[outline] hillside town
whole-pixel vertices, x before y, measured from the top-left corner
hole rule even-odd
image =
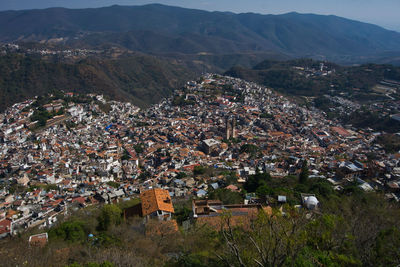
[[[37,56],[46,59],[57,58],[66,61],[71,62],[81,59],[90,57],[94,57],[98,56],[110,58],[116,58],[122,55],[132,55],[136,53],[127,49],[112,47],[109,49],[97,50],[99,49],[91,49],[81,48],[83,49],[75,48],[77,49],[69,48],[58,48],[57,44],[67,41],[62,38],[55,38],[47,41],[48,45],[44,45],[37,47],[32,47],[23,43],[19,44],[10,43],[0,44],[0,55],[19,54],[30,56]]]
[[[173,96],[143,110],[131,104],[112,101],[95,94],[79,96],[73,93],[64,93],[61,97],[51,96],[49,101],[39,105],[39,97],[15,104],[0,116],[0,237],[11,235],[32,227],[49,227],[57,221],[58,216],[86,206],[115,202],[139,197],[149,190],[159,189],[165,199],[195,198],[193,216],[211,213],[204,208],[210,205],[223,206],[220,202],[212,203],[206,198],[210,192],[219,188],[239,191],[250,175],[269,173],[273,179],[281,179],[288,176],[298,177],[306,161],[308,166],[310,178],[327,180],[335,190],[340,191],[348,184],[354,184],[363,191],[383,191],[388,201],[400,201],[400,154],[389,154],[374,140],[382,133],[367,129],[347,128],[335,121],[327,120],[324,112],[297,104],[268,88],[231,77],[207,74],[194,81],[188,82],[185,87],[175,91]],[[312,210],[317,208],[319,200],[313,195],[303,191],[302,200],[297,200],[296,206]],[[249,209],[265,208],[268,204],[259,205],[254,196],[248,195],[242,205],[231,207],[238,210],[249,204]],[[38,110],[50,115],[44,121],[34,120]],[[167,212],[158,215],[171,217],[172,209],[169,201]],[[286,203],[286,196],[279,195],[278,203]],[[149,208],[148,214],[158,209]],[[82,96],[86,101],[78,101]]]

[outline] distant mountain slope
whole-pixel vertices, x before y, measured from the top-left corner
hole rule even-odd
[[[282,15],[236,14],[225,12],[209,12],[154,4],[142,6],[115,6],[92,9],[74,9],[54,8],[41,10],[11,11],[0,12],[0,41],[31,40],[46,40],[54,38],[64,38],[63,41],[71,45],[85,45],[98,46],[106,43],[120,45],[130,49],[150,53],[181,53],[190,54],[202,52],[225,54],[243,52],[273,52],[295,56],[307,56],[353,60],[390,51],[400,51],[400,33],[389,31],[377,26],[333,16],[326,16],[292,13]]]
[[[359,101],[376,99],[376,93],[373,89],[379,82],[386,79],[400,81],[400,67],[389,65],[368,64],[350,67],[341,66],[327,62],[323,62],[324,66],[332,71],[327,75],[322,75],[319,70],[321,62],[309,59],[297,59],[299,60],[279,61],[273,61],[267,60],[260,63],[250,69],[241,67],[233,67],[224,74],[234,77],[256,82],[273,88],[287,95],[315,97],[320,97],[326,94],[338,95],[345,92],[347,98]]]
[[[158,101],[162,98],[169,95],[174,89],[195,76],[193,72],[182,66],[150,56],[134,56],[126,58],[113,60],[85,59],[75,64],[57,63],[52,63],[42,60],[14,54],[4,56],[0,56],[0,110],[4,110],[7,106],[30,97],[58,90],[78,92],[92,92],[106,95],[118,100],[129,101],[142,107]]]

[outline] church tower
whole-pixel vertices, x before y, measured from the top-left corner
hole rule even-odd
[[[229,121],[229,117],[227,116],[225,120],[225,137],[228,141],[230,139],[232,134],[230,125]]]
[[[231,136],[232,138],[236,138],[237,137],[236,130],[236,119],[237,118],[233,117],[231,123]]]

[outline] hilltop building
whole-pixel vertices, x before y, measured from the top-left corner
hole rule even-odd
[[[218,149],[221,143],[217,140],[213,139],[207,139],[202,141],[202,149],[206,154],[210,154]]]
[[[140,195],[142,212],[142,216],[148,219],[153,218],[157,218],[161,221],[166,221],[170,220],[174,211],[171,198],[169,192],[163,189],[156,188],[152,189],[142,192]]]

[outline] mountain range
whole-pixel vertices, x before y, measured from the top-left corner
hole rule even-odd
[[[339,63],[361,63],[367,61],[398,62],[400,53],[400,33],[387,30],[378,26],[333,16],[291,13],[280,15],[265,15],[250,13],[237,14],[228,12],[212,12],[153,4],[141,6],[115,6],[87,9],[76,9],[54,8],[39,10],[5,11],[0,13],[0,41],[5,42],[27,41],[58,42],[71,47],[96,47],[117,46],[140,52],[155,54],[195,55],[202,54],[220,55],[224,54],[263,53],[262,59],[273,57],[308,57],[332,60]]]

